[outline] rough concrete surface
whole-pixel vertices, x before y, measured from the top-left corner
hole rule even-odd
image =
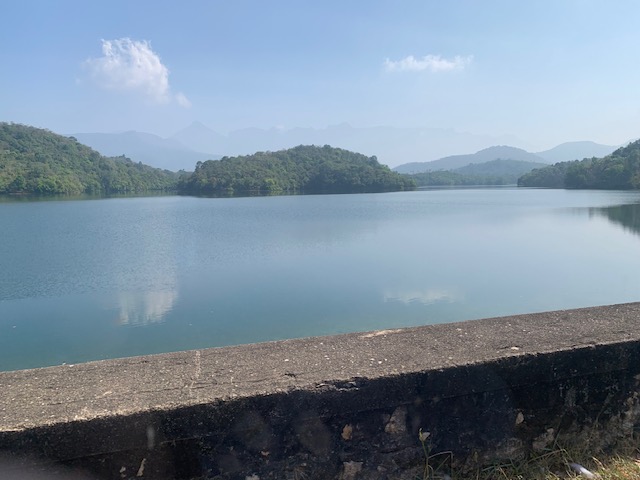
[[[607,390],[597,399],[599,389],[619,388],[621,402],[633,403],[628,395],[638,385],[627,379],[636,375],[640,334],[640,303],[514,316],[440,325],[263,343],[102,361],[0,373],[0,449],[71,462],[90,457],[100,464],[82,463],[109,479],[114,465],[106,458],[117,454],[123,478],[150,475],[155,478],[168,464],[157,461],[155,472],[150,451],[160,445],[171,449],[171,458],[182,458],[180,469],[165,474],[169,477],[190,478],[218,475],[222,478],[245,478],[259,461],[272,466],[271,474],[259,478],[278,478],[273,469],[307,468],[307,478],[346,478],[378,472],[378,478],[393,478],[389,472],[421,462],[416,433],[423,427],[456,440],[437,440],[445,448],[461,450],[470,427],[461,418],[469,412],[500,427],[468,439],[470,445],[515,453],[522,442],[513,431],[515,425],[535,436],[562,426],[548,423],[558,417],[541,413],[562,405],[561,419],[590,416],[594,407],[579,407],[590,396],[602,405],[619,398]],[[367,437],[387,444],[388,452],[378,457],[364,453]],[[506,428],[512,435],[511,444],[498,446]],[[326,477],[310,475],[312,471],[334,472]],[[184,457],[199,465],[191,472]],[[612,385],[598,384],[600,376]],[[238,454],[238,445],[250,453]],[[548,392],[541,386],[554,384]],[[376,457],[377,466],[367,464]],[[624,382],[624,389],[612,384]]]
[[[530,355],[640,339],[640,303],[524,315],[431,326],[302,339],[91,362],[80,364],[0,373],[0,431],[20,430],[50,424],[186,406],[247,396],[263,395],[298,388],[316,388],[321,385],[360,378],[375,378],[484,362],[511,356]]]

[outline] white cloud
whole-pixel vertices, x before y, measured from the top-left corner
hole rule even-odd
[[[190,108],[192,105],[191,101],[181,92],[178,92],[175,96],[177,103],[181,106],[185,108]]]
[[[187,107],[192,105],[184,94],[179,93],[173,97],[169,84],[169,71],[147,41],[136,41],[129,38],[121,38],[113,40],[102,40],[102,56],[86,60],[85,65],[89,70],[94,81],[102,88],[118,91],[128,91],[141,93],[151,101],[158,104],[167,103],[174,99],[180,106]]]
[[[384,63],[385,69],[390,72],[401,71],[422,71],[427,70],[436,73],[464,69],[473,60],[473,56],[456,56],[451,59],[446,59],[439,55],[430,55],[419,58],[410,55],[400,60],[394,61],[387,58]]]

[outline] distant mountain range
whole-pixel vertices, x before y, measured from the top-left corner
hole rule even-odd
[[[345,123],[321,128],[272,128],[268,129],[250,128],[233,131],[226,135],[219,134],[199,122],[195,122],[170,137],[194,149],[228,156],[247,155],[260,151],[278,151],[300,145],[330,145],[334,147],[362,153],[368,156],[376,156],[381,163],[392,166],[409,161],[435,159],[453,151],[468,152],[503,143],[520,145],[524,142],[512,136],[497,137],[485,135],[479,135],[442,128],[400,128],[384,126],[358,128]]]
[[[577,142],[569,142],[561,144],[549,150],[536,153],[536,155],[541,157],[548,163],[554,163],[595,157],[600,158],[610,154],[622,145],[612,146],[599,144],[589,141],[579,141]]]
[[[473,154],[448,156],[440,159],[428,162],[413,162],[397,166],[392,170],[402,173],[410,174],[443,170],[454,170],[473,164],[481,164],[495,160],[509,160],[541,164],[541,168],[547,164],[578,159],[605,156],[611,153],[619,147],[603,145],[588,141],[581,142],[568,142],[542,152],[531,153],[519,148],[507,146],[494,146],[479,151]]]
[[[132,131],[121,133],[77,133],[71,134],[81,142],[108,156],[124,155],[137,162],[175,171],[182,169],[192,172],[197,162],[227,156],[248,155],[260,151],[277,151],[300,145],[328,145],[362,153],[368,156],[376,156],[380,163],[392,166],[399,165],[393,170],[404,173],[457,168],[473,163],[481,163],[501,158],[545,163],[549,163],[593,156],[602,156],[612,152],[616,147],[596,144],[592,142],[573,142],[560,145],[550,150],[533,154],[519,148],[494,145],[507,145],[526,146],[522,140],[512,136],[497,136],[479,135],[440,128],[353,127],[345,123],[324,128],[273,128],[269,129],[249,128],[221,134],[197,121],[166,139],[152,134]],[[478,153],[468,155],[444,156],[453,151]],[[433,159],[430,163],[423,160]]]
[[[440,159],[429,162],[414,162],[401,165],[394,168],[396,172],[410,174],[441,170],[454,170],[472,164],[479,164],[489,162],[497,159],[523,161],[543,164],[548,163],[541,157],[518,148],[506,146],[494,146],[479,151],[473,154],[448,156]]]
[[[167,138],[145,133],[131,131],[122,133],[75,133],[71,135],[105,155],[125,155],[135,161],[170,170],[194,170],[196,162],[228,156],[247,155],[260,151],[278,151],[300,145],[328,145],[377,157],[381,164],[394,165],[405,162],[439,158],[452,151],[467,152],[502,143],[523,144],[517,137],[479,135],[438,128],[353,127],[345,123],[318,129],[313,128],[271,129],[248,128],[234,131],[225,135],[218,133],[199,122],[195,122]]]
[[[172,138],[167,139],[148,133],[130,131],[121,133],[78,133],[71,135],[81,143],[89,146],[106,156],[117,156],[124,155],[136,162],[140,162],[155,167],[175,171],[181,170],[192,171],[198,161],[204,161],[210,159],[218,159],[221,155],[199,152]]]

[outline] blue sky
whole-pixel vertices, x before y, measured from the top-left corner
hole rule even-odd
[[[60,133],[138,130],[168,136],[197,120],[222,133],[246,127],[324,127],[346,122],[354,126],[439,127],[480,134],[518,136],[534,150],[546,149],[564,141],[589,140],[616,145],[640,136],[640,28],[640,1],[540,1],[530,2],[489,0],[415,1],[192,1],[136,0],[103,2],[60,0],[13,0],[0,5],[0,119],[44,127]]]

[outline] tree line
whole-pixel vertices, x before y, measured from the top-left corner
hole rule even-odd
[[[88,194],[132,193],[146,191],[161,191],[175,189],[179,174],[133,162],[125,157],[105,157],[88,147],[77,142],[74,138],[58,135],[46,130],[19,124],[7,123],[0,123],[0,194],[65,194],[69,195]]]
[[[588,158],[567,162],[562,162],[540,169],[536,169],[518,179],[518,186],[531,187],[564,188],[579,189],[640,189],[640,139],[602,158]]]
[[[132,161],[124,156],[106,157],[70,137],[61,136],[43,129],[12,123],[0,123],[0,194],[96,194],[129,193],[148,191],[176,191],[181,194],[204,195],[234,195],[300,193],[352,193],[406,190],[415,188],[415,182],[378,163],[376,158],[333,147],[302,146],[275,152],[259,152],[253,155],[233,157],[198,162],[193,173],[162,170]]]
[[[525,161],[499,158],[491,161],[480,163],[473,163],[465,166],[450,170],[440,170],[418,173],[409,175],[410,178],[414,179],[418,186],[466,186],[485,185],[489,186],[508,185],[515,185],[520,177],[524,174],[541,165],[540,163]]]

